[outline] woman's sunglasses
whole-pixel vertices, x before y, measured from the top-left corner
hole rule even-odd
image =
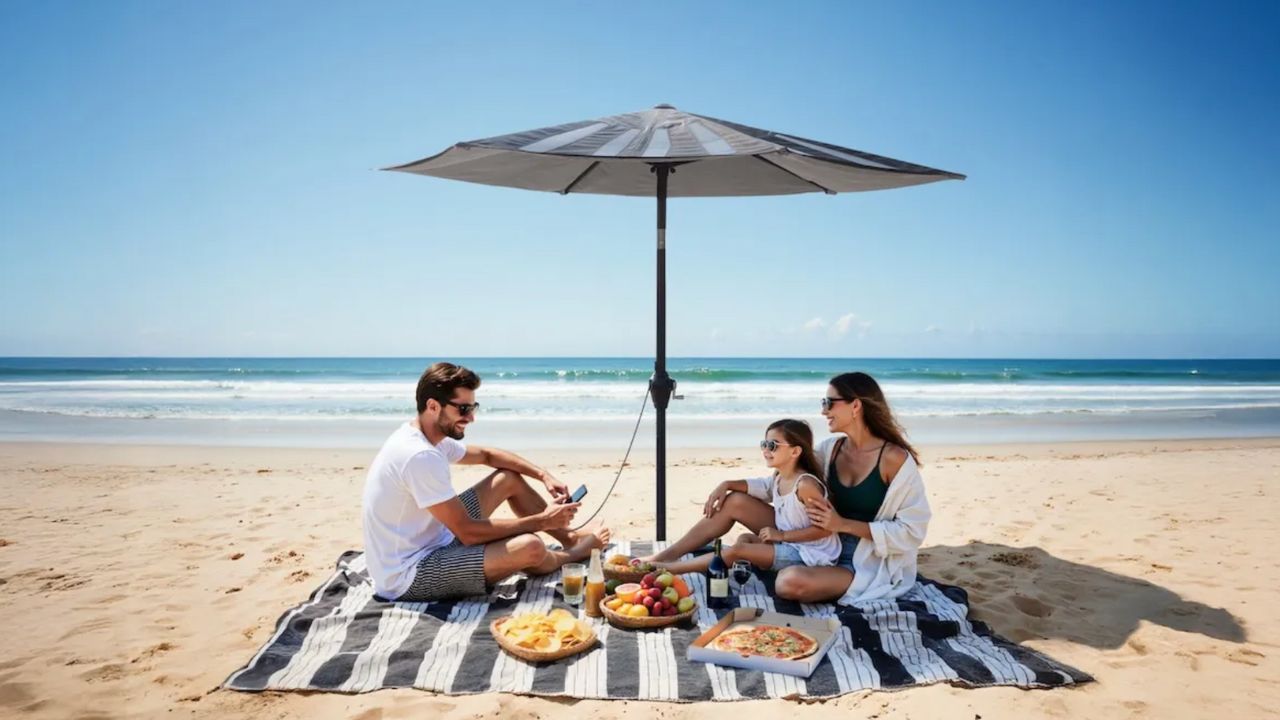
[[[760,441],[760,449],[770,452],[774,452],[781,446],[785,446],[792,445],[789,443],[777,441],[770,439]]]
[[[852,402],[852,399],[840,398],[839,397],[835,398],[828,396],[824,396],[821,401],[821,409],[824,411],[829,411],[836,403],[843,402]]]

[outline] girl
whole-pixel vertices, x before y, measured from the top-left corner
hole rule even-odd
[[[728,531],[732,520],[715,534],[706,534],[720,528],[718,510],[735,493],[760,506],[756,515],[768,513],[772,516],[757,532],[742,535],[734,545],[722,549],[722,558],[728,563],[744,559],[759,568],[777,571],[790,566],[832,566],[839,557],[841,546],[835,533],[813,525],[806,512],[806,503],[825,498],[827,492],[821,466],[814,452],[812,431],[806,422],[785,418],[770,425],[760,445],[765,462],[774,471],[772,476],[722,482],[710,496],[704,508],[704,517],[683,538],[648,560],[674,574],[705,571],[712,557],[709,553],[687,561],[672,562],[703,543]]]

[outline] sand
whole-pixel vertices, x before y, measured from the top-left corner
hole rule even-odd
[[[340,552],[360,546],[359,498],[370,451],[339,451],[0,443],[0,717],[499,717],[765,717],[793,711],[797,703],[782,700],[690,705],[633,702],[561,701],[497,694],[451,698],[408,689],[359,695],[280,693],[246,694],[217,689],[267,639],[277,618],[327,576]],[[1079,688],[1045,691],[932,687],[854,694],[804,707],[805,716],[1012,718],[1035,716],[1190,718],[1267,716],[1280,706],[1280,612],[1277,608],[1280,489],[1280,439],[925,448],[923,468],[935,514],[922,561],[922,573],[969,588],[976,616],[1002,634],[1094,674],[1099,681]],[[691,522],[714,482],[759,471],[756,454],[682,450],[671,455],[669,527],[679,529]],[[630,465],[602,515],[622,537],[652,536],[652,462],[649,454]],[[587,482],[595,501],[602,499],[620,452],[544,450],[529,454],[572,486]],[[480,468],[459,468],[454,481],[462,488],[484,474]]]

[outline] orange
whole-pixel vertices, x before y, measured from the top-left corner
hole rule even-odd
[[[675,576],[670,586],[675,588],[680,598],[688,597],[691,593],[690,589],[681,576]]]
[[[640,585],[636,583],[627,583],[618,586],[615,590],[616,596],[623,599],[624,602],[630,603],[635,601],[635,596],[641,589]]]
[[[637,605],[633,605],[629,611],[629,615],[635,617],[646,617],[650,615],[649,610],[642,604]]]

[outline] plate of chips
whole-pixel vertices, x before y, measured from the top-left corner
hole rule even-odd
[[[529,612],[501,617],[492,622],[490,628],[491,633],[502,649],[514,656],[527,661],[536,662],[554,661],[580,653],[592,647],[596,641],[596,634],[588,623],[577,618],[569,611],[557,607],[548,613]]]

